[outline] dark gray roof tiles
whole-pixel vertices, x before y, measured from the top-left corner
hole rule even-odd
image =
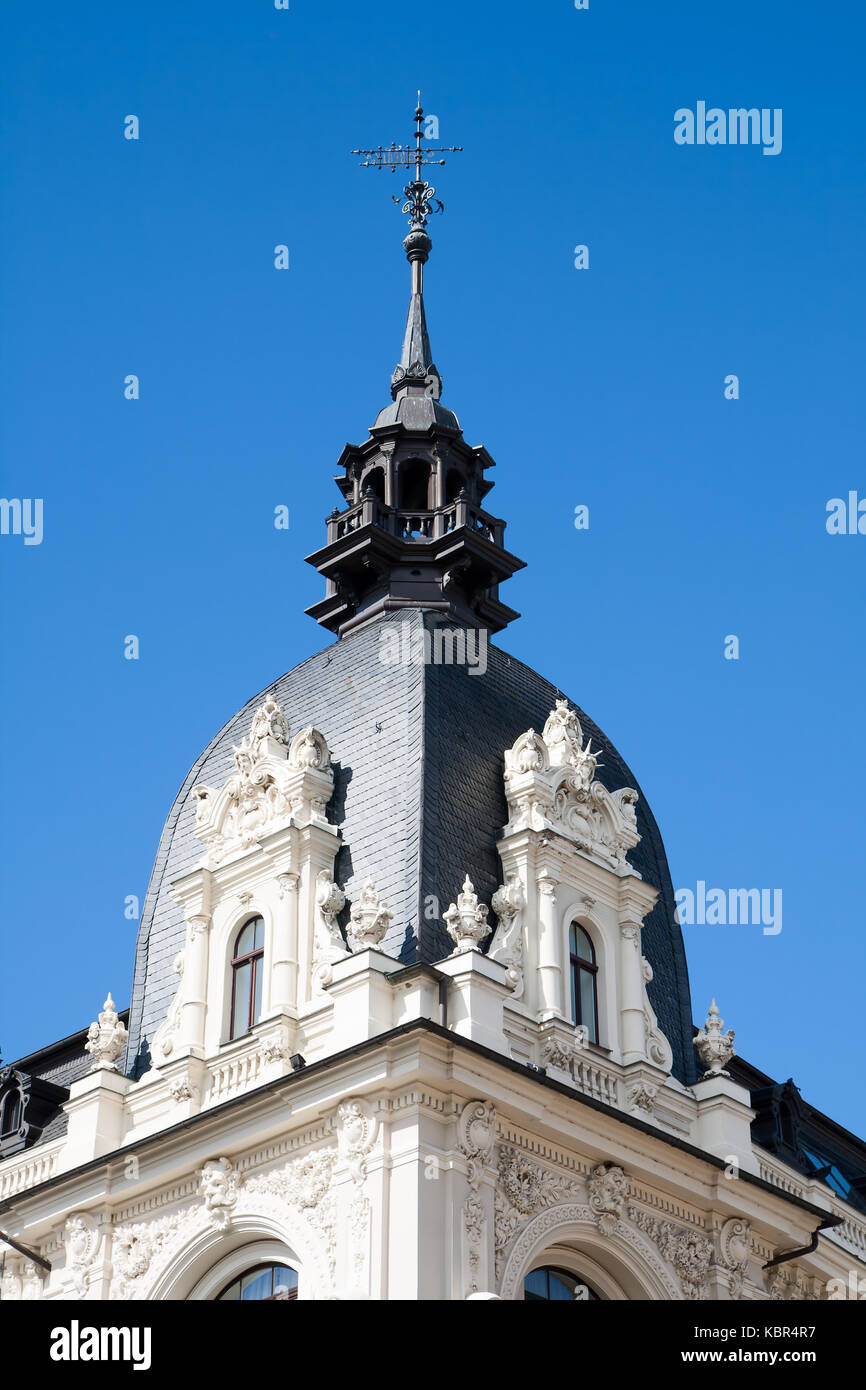
[[[461,665],[386,664],[380,635],[384,625],[406,622],[417,640],[427,618],[417,609],[383,618],[316,654],[273,684],[294,733],[309,723],[321,730],[329,744],[335,771],[335,793],[327,812],[344,837],[334,873],[351,901],[369,875],[395,915],[382,949],[405,962],[438,960],[452,950],[443,922],[424,919],[424,898],[435,894],[443,911],[456,896],[468,871],[482,900],[489,901],[501,878],[495,842],[508,817],[503,788],[503,753],[530,725],[540,730],[560,691],[535,672],[497,648],[489,647],[487,673],[473,676]],[[240,743],[265,692],[260,692],[225,725],[194,765],[181,787],[162,834],[140,924],[130,1016],[129,1071],[138,1072],[146,1065],[148,1045],[165,1014],[179,982],[172,965],[186,938],[182,913],[168,893],[169,883],[199,863],[205,848],[193,834],[194,808],[190,793],[198,782],[220,787],[233,770],[232,745]],[[662,1027],[674,1050],[674,1073],[686,1083],[694,1079],[691,1012],[683,942],[675,919],[672,887],[661,838],[645,799],[641,795],[637,822],[643,840],[629,858],[645,879],[659,889],[662,897],[645,925],[644,946],[655,974],[648,991]],[[582,711],[577,711],[585,733],[603,748],[600,779],[610,789],[638,783],[609,741]]]

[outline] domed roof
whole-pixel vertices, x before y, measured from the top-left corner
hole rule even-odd
[[[441,620],[416,608],[376,619],[303,662],[272,685],[294,732],[310,724],[322,731],[331,751],[336,787],[326,815],[343,833],[334,875],[352,901],[370,876],[393,912],[392,925],[380,948],[403,963],[436,962],[454,949],[440,914],[457,896],[467,872],[480,898],[488,902],[503,878],[496,841],[508,819],[503,780],[504,753],[530,726],[540,730],[562,692],[520,661],[490,644],[483,675],[466,665],[386,660],[398,642],[407,654],[423,642],[423,629]],[[203,859],[204,846],[194,833],[196,783],[221,786],[234,770],[232,747],[240,743],[263,696],[260,691],[222,728],[191,769],[176,798],[162,832],[140,925],[129,1026],[131,1071],[146,1069],[149,1043],[165,1016],[178,982],[172,963],[186,941],[183,914],[169,894],[169,884]],[[640,794],[636,818],[641,840],[628,860],[661,895],[643,930],[643,949],[654,971],[648,994],[674,1053],[674,1074],[687,1085],[694,1077],[691,1010],[684,949],[662,840],[648,804]],[[598,778],[610,791],[638,784],[627,765],[593,721],[577,709],[583,731],[602,752]],[[439,901],[435,919],[424,916],[431,897]]]

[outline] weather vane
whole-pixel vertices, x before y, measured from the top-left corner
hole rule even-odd
[[[393,201],[398,204],[402,203],[401,212],[409,217],[409,234],[403,242],[420,289],[421,269],[432,244],[425,230],[429,215],[443,210],[443,204],[436,196],[436,189],[422,178],[421,170],[423,165],[445,165],[445,159],[438,156],[462,151],[462,147],[432,147],[421,144],[424,138],[422,127],[424,114],[419,90],[414,119],[416,127],[413,144],[384,146],[369,150],[355,149],[352,154],[362,156],[361,167],[396,170],[415,168],[415,178],[403,188],[403,200],[394,194]]]

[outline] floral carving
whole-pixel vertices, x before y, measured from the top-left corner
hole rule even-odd
[[[494,1106],[482,1100],[471,1100],[464,1105],[458,1120],[458,1146],[468,1160],[467,1178],[470,1190],[462,1209],[466,1256],[466,1285],[468,1294],[478,1292],[487,1221],[484,1204],[479,1192],[485,1166],[490,1160],[494,1145],[496,1126],[496,1114]]]
[[[705,1070],[704,1079],[716,1076],[730,1076],[724,1069],[734,1053],[734,1040],[735,1034],[733,1030],[722,1033],[724,1022],[719,1015],[719,1011],[713,998],[704,1027],[695,1035],[694,1044]]]
[[[116,1070],[116,1061],[128,1041],[128,1032],[119,1018],[110,991],[97,1021],[90,1025],[84,1047],[90,1054],[97,1068]]]
[[[374,948],[379,945],[394,917],[386,902],[380,900],[375,885],[371,879],[367,879],[358,900],[352,905],[347,930],[353,949],[357,951]]]
[[[332,1149],[319,1149],[294,1159],[279,1169],[248,1178],[244,1186],[247,1193],[273,1193],[291,1205],[303,1210],[319,1207],[329,1193],[337,1153]]]
[[[615,1231],[624,1210],[628,1189],[628,1180],[622,1168],[616,1165],[602,1163],[594,1166],[588,1183],[589,1205],[596,1218],[601,1234],[610,1235]]]
[[[499,1175],[495,1198],[495,1226],[496,1272],[498,1277],[506,1249],[517,1233],[536,1212],[582,1195],[582,1189],[572,1179],[542,1167],[511,1146],[503,1145],[499,1149],[498,1171]]]
[[[637,1082],[628,1090],[627,1101],[630,1107],[639,1109],[651,1115],[654,1109],[656,1099],[658,1092],[658,1087],[646,1082]]]
[[[641,1209],[633,1207],[629,1209],[629,1216],[636,1226],[650,1236],[655,1242],[663,1258],[669,1262],[677,1272],[682,1290],[687,1299],[704,1300],[708,1297],[706,1282],[713,1255],[712,1242],[699,1232],[680,1227],[669,1221],[659,1221]]]
[[[481,942],[486,938],[490,931],[487,921],[488,909],[486,904],[480,903],[471,881],[467,875],[464,881],[462,892],[458,895],[456,904],[452,903],[443,915],[447,930],[455,944],[455,954],[471,950],[479,950]]]

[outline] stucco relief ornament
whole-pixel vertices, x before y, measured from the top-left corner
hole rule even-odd
[[[182,979],[185,961],[185,951],[180,951],[174,960],[172,969],[180,978],[177,989],[164,1020],[157,1030],[153,1040],[152,1053],[155,1065],[169,1057],[174,1049],[179,1032],[182,1003],[181,993],[182,987]]]
[[[225,1156],[205,1163],[200,1172],[200,1192],[212,1224],[221,1230],[227,1230],[231,1222],[232,1211],[237,1202],[239,1179],[230,1161]]]
[[[471,1188],[477,1188],[480,1183],[484,1166],[490,1159],[496,1134],[496,1111],[493,1105],[481,1100],[471,1100],[464,1105],[458,1121],[458,1142],[460,1150],[469,1160],[468,1180]]]
[[[314,919],[314,981],[318,989],[323,990],[333,979],[333,964],[349,954],[337,921],[337,916],[345,904],[345,895],[326,868],[318,873],[316,881]]]
[[[97,1224],[93,1217],[87,1213],[77,1212],[68,1217],[63,1230],[63,1241],[65,1249],[67,1269],[79,1297],[85,1297],[88,1285],[88,1274],[95,1257],[98,1243],[98,1231]]]
[[[579,848],[622,873],[635,873],[626,862],[626,854],[641,840],[636,827],[637,791],[624,787],[610,793],[595,776],[600,765],[598,751],[593,751],[590,740],[584,745],[579,720],[565,700],[559,700],[547,720],[541,738],[530,728],[505,754],[505,790],[509,813],[506,835],[521,829],[552,830],[572,840]]]
[[[456,904],[452,903],[443,915],[447,930],[455,944],[455,954],[478,949],[491,930],[487,922],[488,908],[486,904],[480,903],[471,881],[467,875],[464,881],[462,892],[458,896]]]
[[[638,1082],[630,1088],[627,1098],[629,1106],[642,1110],[650,1116],[653,1112],[658,1091],[656,1086],[646,1082]]]
[[[738,1299],[742,1297],[750,1256],[750,1241],[751,1227],[748,1221],[732,1217],[725,1221],[719,1235],[719,1246],[722,1264],[730,1273],[730,1291],[732,1299]]]
[[[23,1261],[16,1257],[7,1255],[4,1264],[2,1279],[0,1279],[0,1298],[3,1302],[20,1300],[23,1296],[23,1279],[22,1275]]]
[[[543,1039],[540,1050],[540,1060],[542,1065],[573,1075],[573,1067],[578,1054],[588,1043],[588,1028],[584,1025],[577,1025],[571,1030],[571,1037],[565,1038],[553,1031]]]
[[[505,883],[498,888],[491,901],[492,909],[498,920],[498,925],[488,951],[488,958],[498,961],[506,967],[508,983],[512,989],[515,998],[521,998],[524,988],[523,963],[523,914],[526,904],[522,882],[517,875],[507,875]]]
[[[169,1091],[172,1098],[175,1102],[180,1103],[197,1099],[199,1092],[198,1087],[186,1077],[179,1076],[172,1079],[169,1085]]]
[[[352,904],[347,931],[352,949],[358,951],[377,947],[384,937],[394,917],[386,902],[380,900],[374,883],[371,879],[367,879],[358,900]]]
[[[289,725],[282,708],[277,702],[275,692],[271,691],[266,698],[264,703],[255,712],[251,726],[249,742],[253,757],[257,760],[270,751],[269,745],[275,745],[279,748],[285,748],[289,742]]]
[[[264,1040],[259,1050],[263,1061],[267,1065],[272,1065],[287,1060],[290,1054],[289,1036],[286,1029],[282,1028],[277,1032]]]
[[[662,1257],[674,1267],[679,1278],[681,1290],[687,1299],[704,1300],[708,1297],[706,1281],[713,1255],[713,1244],[703,1234],[693,1229],[682,1228],[669,1221],[662,1222],[641,1208],[631,1206],[627,1214],[635,1226],[654,1240]]]
[[[144,1224],[135,1224],[117,1228],[112,1241],[112,1266],[115,1277],[115,1286],[112,1296],[124,1298],[131,1297],[131,1286],[147,1272],[154,1255],[154,1246],[149,1227]]]
[[[657,1017],[650,1001],[646,986],[653,978],[653,971],[647,959],[641,956],[641,965],[643,984],[643,999],[646,1030],[646,1050],[649,1060],[670,1074],[673,1064],[673,1053],[669,1042],[659,1026]]]
[[[360,1185],[366,1176],[366,1162],[375,1142],[378,1126],[375,1116],[367,1102],[358,1098],[350,1098],[338,1107],[334,1120],[338,1136],[338,1152],[342,1160],[347,1163],[353,1182]]]
[[[601,1234],[609,1235],[614,1232],[623,1214],[628,1193],[628,1180],[622,1168],[616,1165],[602,1163],[593,1167],[588,1183],[589,1205],[595,1215]]]
[[[330,754],[324,736],[312,726],[307,726],[298,733],[292,741],[288,755],[290,766],[301,769],[316,769],[320,771],[328,771],[330,766]]]
[[[477,1292],[481,1273],[481,1265],[487,1226],[487,1219],[484,1204],[479,1193],[485,1165],[489,1163],[493,1152],[496,1129],[496,1113],[493,1105],[481,1100],[471,1100],[465,1104],[458,1119],[458,1146],[468,1160],[467,1179],[470,1191],[463,1204],[462,1215],[465,1244],[465,1287],[467,1295]]]
[[[118,1017],[110,991],[96,1022],[90,1025],[84,1047],[90,1054],[96,1068],[116,1070],[116,1061],[125,1047],[128,1040],[127,1030]]]
[[[518,1232],[536,1212],[583,1197],[583,1189],[571,1177],[541,1167],[520,1151],[503,1144],[499,1149],[499,1180],[495,1195],[495,1228],[496,1274],[499,1278],[506,1249]],[[588,1216],[590,1208],[584,1207],[584,1211]]]
[[[660,1253],[674,1265],[680,1278],[683,1291],[687,1298],[702,1300],[707,1297],[706,1280],[713,1254],[711,1242],[705,1237],[696,1232],[677,1227],[671,1222],[660,1223],[657,1238]]]
[[[704,1027],[694,1037],[694,1045],[705,1069],[702,1080],[717,1076],[729,1077],[729,1073],[724,1069],[734,1054],[734,1030],[722,1031],[724,1022],[713,998]]]
[[[254,713],[249,734],[233,751],[235,770],[220,790],[201,784],[191,790],[196,813],[195,834],[208,846],[207,865],[216,866],[228,858],[249,850],[265,835],[288,824],[292,817],[302,825],[314,820],[325,821],[325,807],[334,789],[328,746],[321,732],[308,725],[289,742],[289,723],[272,693]]]

